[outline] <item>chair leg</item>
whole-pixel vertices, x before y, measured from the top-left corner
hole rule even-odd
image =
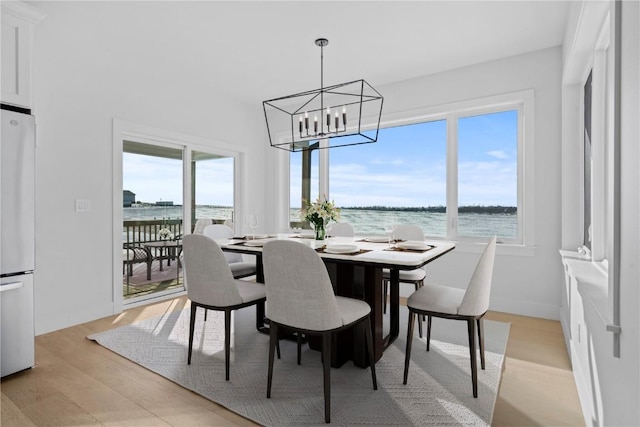
[[[480,355],[481,365],[481,369],[484,370],[485,368],[484,342],[484,334],[483,319],[478,317],[477,322],[478,335],[479,343]]]
[[[409,311],[408,326],[407,338],[406,345],[405,358],[404,375],[403,384],[407,385],[410,357],[414,327],[414,323],[415,313],[411,310]]]
[[[273,372],[274,356],[274,352],[276,345],[278,342],[278,329],[276,324],[272,322],[270,325],[270,331],[269,354],[268,381],[267,388],[267,398],[270,398],[271,392]]]
[[[423,336],[423,327],[424,315],[418,315],[418,321],[419,337],[422,338]],[[415,291],[418,291],[420,287],[419,281],[414,284],[415,286]]]
[[[279,342],[280,341],[279,338],[276,342],[276,350],[277,358],[280,359],[281,359],[281,354]]]
[[[426,351],[429,351],[430,347],[431,328],[432,320],[432,316],[428,315],[427,318],[427,326],[426,345]]]
[[[204,319],[205,323],[207,320],[207,315],[208,311],[205,307]]]
[[[226,381],[229,381],[230,359],[230,342],[231,336],[230,338],[231,332],[231,310],[227,309],[225,312],[225,371]]]
[[[473,395],[476,399],[478,394],[477,387],[477,367],[476,348],[475,337],[476,333],[475,328],[475,319],[472,318],[467,320],[468,328],[469,345],[472,381]]]
[[[369,318],[366,318],[365,323],[365,337],[367,345],[368,355],[372,377],[373,389],[377,391],[377,380],[375,368],[375,359],[373,349],[373,343],[371,323]]]
[[[325,422],[330,424],[330,409],[331,403],[330,392],[331,384],[330,375],[331,353],[331,333],[324,333],[322,338],[323,370],[323,374],[325,410]]]
[[[302,338],[302,334],[298,331],[297,333],[296,331],[297,339],[297,364],[300,365],[301,365],[301,354]]]
[[[386,309],[387,305],[388,285],[388,282],[385,278],[385,280],[383,280],[383,314],[386,314],[387,308]]]
[[[189,337],[188,358],[188,365],[190,365],[191,361],[192,352],[192,348],[194,333],[195,319],[197,306],[193,303],[191,304],[190,319]]]

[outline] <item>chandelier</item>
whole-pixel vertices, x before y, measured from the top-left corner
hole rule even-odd
[[[316,89],[265,101],[263,105],[270,145],[274,147],[294,152],[315,149],[372,143],[377,141],[384,97],[363,79],[335,85],[324,87],[323,64],[323,49],[328,43],[327,38],[320,38],[314,41],[321,51],[320,89]],[[326,140],[325,144],[319,144],[319,140]]]

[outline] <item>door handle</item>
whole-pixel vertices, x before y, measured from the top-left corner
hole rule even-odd
[[[0,292],[4,292],[12,290],[18,289],[24,286],[24,282],[13,282],[9,283],[0,285]]]

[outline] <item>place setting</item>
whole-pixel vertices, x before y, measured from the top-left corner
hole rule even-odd
[[[327,244],[320,247],[316,249],[316,252],[322,253],[344,255],[357,255],[370,252],[370,250],[360,249],[357,245],[351,244],[341,244],[336,243],[332,244]]]
[[[427,243],[423,241],[398,241],[388,248],[384,249],[386,251],[412,252],[422,253],[426,252],[435,248],[435,246]]]

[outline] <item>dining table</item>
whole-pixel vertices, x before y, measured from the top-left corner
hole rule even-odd
[[[275,234],[239,236],[229,239],[220,239],[215,241],[223,251],[255,255],[257,268],[256,281],[264,284],[262,257],[263,245],[271,239],[291,239],[314,248],[326,265],[336,295],[364,300],[371,308],[370,320],[372,329],[375,362],[381,358],[385,349],[396,340],[399,334],[400,315],[399,272],[423,267],[455,249],[455,243],[437,240],[420,242],[391,242],[379,236],[357,236],[353,238],[336,237],[317,242],[312,236],[298,233],[281,233]],[[331,363],[333,367],[340,367],[350,359],[358,367],[367,367],[369,363],[366,349],[365,330],[363,326],[350,331],[345,331],[333,337]],[[389,332],[385,335],[383,328],[383,308],[387,301],[386,295],[383,295],[383,269],[390,269],[389,304]],[[263,302],[256,307],[256,328],[262,332],[268,332],[268,320],[265,316],[265,306]]]

